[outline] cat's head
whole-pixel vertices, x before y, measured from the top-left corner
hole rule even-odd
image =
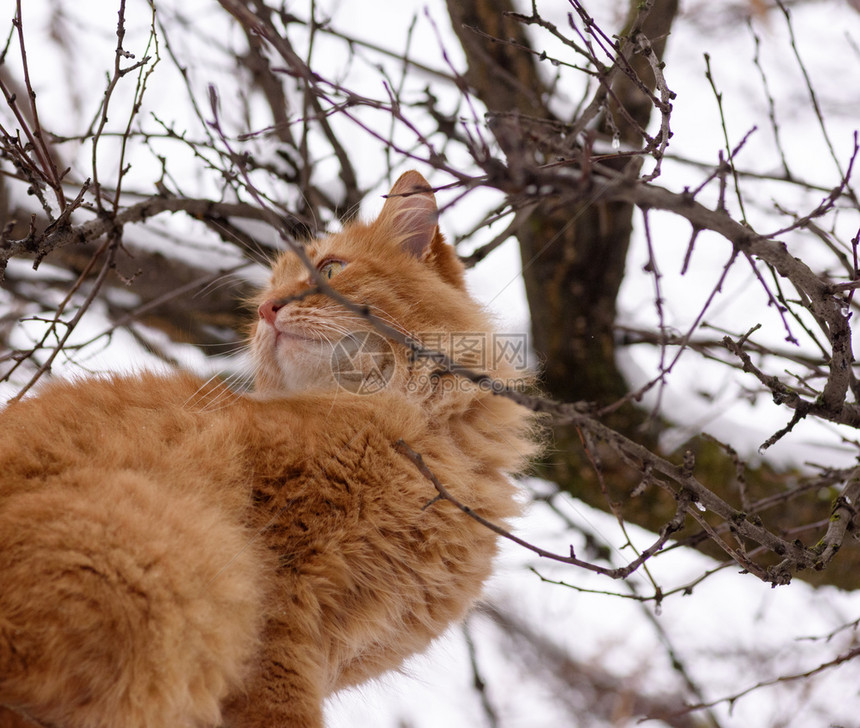
[[[444,242],[437,225],[438,212],[432,189],[420,174],[411,170],[400,177],[392,188],[377,219],[370,223],[354,222],[339,233],[310,242],[305,249],[312,265],[334,290],[396,330],[422,342],[426,347],[452,354],[458,363],[486,371],[493,369],[475,357],[490,335],[487,318],[478,304],[467,293],[464,282],[464,270],[453,248]],[[256,364],[256,389],[265,396],[324,390],[347,390],[368,394],[392,387],[427,398],[439,384],[439,378],[430,376],[434,365],[379,332],[361,311],[352,311],[318,290],[307,267],[294,252],[284,252],[274,264],[270,283],[254,301],[258,314],[250,343]],[[456,338],[463,338],[457,351]]]

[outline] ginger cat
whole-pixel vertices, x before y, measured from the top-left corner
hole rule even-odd
[[[241,395],[186,374],[121,376],[49,384],[36,396],[6,407],[0,417],[0,726],[66,728],[189,728],[220,725],[232,728],[321,728],[324,697],[396,667],[408,656],[423,649],[468,609],[490,571],[496,536],[449,502],[436,499],[436,489],[394,445],[401,438],[419,453],[451,495],[498,523],[518,512],[509,478],[534,450],[530,413],[506,399],[450,375],[428,378],[426,363],[377,335],[368,320],[312,289],[311,276],[295,254],[287,251],[275,263],[269,287],[260,294],[251,345],[257,367],[256,393]],[[374,223],[358,223],[307,246],[309,258],[333,288],[397,328],[444,348],[456,335],[489,336],[489,319],[465,291],[463,267],[437,230],[434,194],[419,173],[409,171],[398,180]],[[486,372],[503,380],[516,374],[507,361],[484,363]]]

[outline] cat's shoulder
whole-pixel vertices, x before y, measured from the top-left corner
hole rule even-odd
[[[43,383],[31,394],[10,403],[5,407],[4,416],[13,416],[17,413],[35,409],[43,409],[48,412],[63,409],[77,410],[82,414],[95,410],[108,413],[121,409],[136,408],[150,409],[173,405],[180,406],[211,393],[221,385],[212,382],[208,383],[189,373],[162,373],[147,371],[132,374],[100,374],[52,379]]]

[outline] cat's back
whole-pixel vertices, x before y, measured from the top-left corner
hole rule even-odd
[[[0,703],[47,723],[72,728],[146,728],[174,724],[218,724],[222,698],[239,684],[254,649],[262,619],[263,563],[239,515],[247,498],[230,433],[228,404],[192,377],[142,375],[53,384],[29,399],[9,405],[0,415]],[[192,400],[209,392],[209,410]]]
[[[10,404],[0,411],[0,498],[25,485],[30,489],[64,472],[82,469],[146,472],[161,482],[187,483],[201,480],[202,465],[221,463],[217,470],[225,482],[237,475],[230,466],[236,459],[243,422],[232,410],[238,398],[221,385],[205,383],[189,374],[164,375],[143,373],[129,376],[111,376],[49,383],[34,396]]]

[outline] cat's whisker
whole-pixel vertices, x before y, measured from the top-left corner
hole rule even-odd
[[[240,390],[241,391],[250,389],[253,383],[253,373],[244,369],[230,372],[224,379],[224,383],[227,388],[232,391]]]
[[[222,349],[222,351],[211,356],[220,358],[225,360],[229,363],[230,359],[240,356],[248,347],[247,341],[238,341],[229,344],[214,342],[208,343],[204,342],[195,345],[202,350],[217,348]]]
[[[232,391],[227,387],[223,385],[214,396],[209,396],[202,405],[197,409],[201,413],[210,413],[218,411],[231,403],[231,401],[241,396]]]
[[[218,374],[213,374],[198,387],[184,402],[183,406],[188,407],[195,407],[197,403],[197,398],[202,398],[207,387],[218,378]]]
[[[330,332],[338,334],[342,337],[345,337],[355,333],[354,329],[350,328],[339,322],[326,322],[318,329],[322,332]],[[329,339],[327,343],[333,343]]]
[[[386,323],[399,332],[407,336],[411,336],[412,332],[389,313],[380,307],[372,304],[368,304],[368,308],[370,309],[374,316]]]
[[[227,271],[210,281],[195,292],[194,298],[213,294],[228,285],[237,283],[239,280],[235,274],[251,265],[251,263],[245,263]]]
[[[214,393],[206,388],[220,378],[220,374],[214,374],[202,384],[192,396],[187,399],[185,405],[200,412],[211,412],[224,407],[233,399],[241,395],[232,390],[230,384],[248,379],[242,373],[233,372],[222,379],[222,386],[215,389]]]
[[[337,314],[339,320],[344,328],[344,335],[351,332],[353,333],[364,330],[373,329],[372,321],[365,317],[352,311],[346,311],[338,304],[333,304],[324,308],[320,306],[320,310],[330,311]],[[406,336],[412,337],[412,332],[395,318],[379,306],[372,304],[365,304],[373,315],[376,318]],[[351,323],[355,325],[354,328],[347,330],[346,323]],[[327,326],[332,322],[326,321]]]

